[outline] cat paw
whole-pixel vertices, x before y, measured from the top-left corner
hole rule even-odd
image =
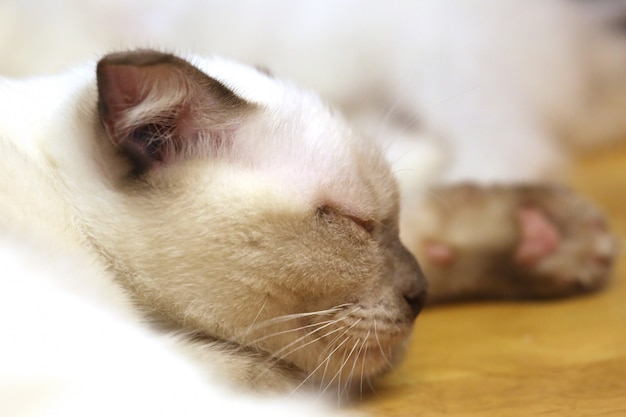
[[[527,187],[518,188],[517,207],[515,217],[517,223],[519,240],[513,254],[513,266],[522,278],[527,277],[530,282],[530,295],[543,296],[558,296],[591,291],[603,287],[608,280],[617,251],[616,240],[610,232],[605,218],[599,210],[580,196],[562,187]]]
[[[617,251],[617,245],[601,212],[582,197],[563,187],[536,185],[479,187],[472,185],[460,185],[435,189],[430,199],[421,208],[426,214],[420,213],[421,224],[412,224],[418,238],[408,245],[416,254],[430,282],[429,292],[434,300],[444,300],[464,298],[543,298],[564,296],[593,291],[604,286],[608,280]]]

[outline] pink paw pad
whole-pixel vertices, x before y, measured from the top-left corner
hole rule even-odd
[[[520,242],[515,252],[514,258],[516,262],[526,265],[531,265],[552,254],[558,249],[561,239],[560,232],[556,226],[541,209],[526,207],[518,209],[516,214],[520,229]]]
[[[425,255],[429,261],[436,265],[441,266],[447,266],[453,263],[455,258],[455,254],[453,250],[450,246],[440,242],[430,240],[425,242],[423,247]]]

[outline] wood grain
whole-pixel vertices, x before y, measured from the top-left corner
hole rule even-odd
[[[541,302],[507,302],[469,303],[428,308],[417,321],[411,347],[406,359],[400,368],[382,381],[374,393],[359,409],[381,416],[626,416],[626,257],[623,250],[626,240],[626,147],[578,157],[574,164],[571,185],[602,207],[622,244],[620,259],[616,267],[611,285],[600,293],[571,299]]]

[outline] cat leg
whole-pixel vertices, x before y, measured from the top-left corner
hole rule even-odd
[[[562,187],[537,185],[503,186],[484,187],[466,184],[433,189],[427,198],[403,214],[402,237],[406,245],[417,257],[429,281],[429,292],[431,301],[486,298],[545,298],[572,295],[600,289],[607,281],[616,252],[615,240],[609,231],[603,215],[592,205],[574,193]]]

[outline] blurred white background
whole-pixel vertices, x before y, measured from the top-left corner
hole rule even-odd
[[[267,68],[277,75],[318,91],[373,136],[391,148],[390,157],[398,172],[412,169],[433,180],[524,181],[542,179],[557,172],[567,154],[563,144],[593,145],[626,137],[626,34],[624,28],[626,1],[529,0],[417,0],[413,1],[331,0],[301,1],[277,0],[195,1],[139,0],[1,0],[0,5],[0,75],[23,76],[53,72],[99,57],[108,51],[139,47],[152,47],[184,54],[220,54]]]

